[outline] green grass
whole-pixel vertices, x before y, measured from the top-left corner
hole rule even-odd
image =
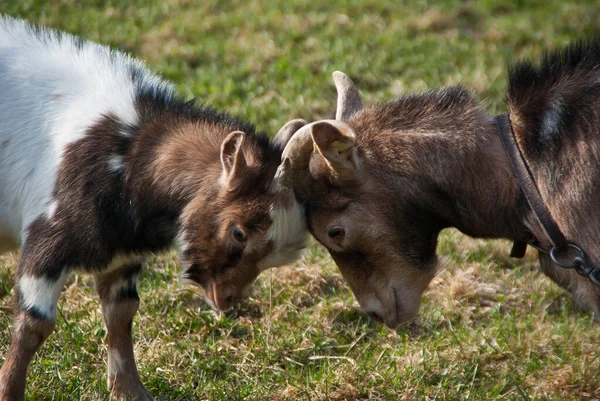
[[[439,250],[446,260],[446,270],[436,278],[426,296],[419,318],[393,332],[367,319],[324,250],[313,244],[298,265],[262,274],[249,297],[234,311],[220,317],[203,304],[195,290],[179,284],[177,262],[171,255],[150,260],[140,286],[142,305],[134,326],[138,366],[145,385],[159,400],[336,400],[359,399],[414,400],[457,400],[600,399],[600,331],[589,315],[576,309],[571,298],[538,273],[533,254],[521,262],[508,258],[509,244],[469,239],[453,231],[443,233]],[[460,83],[472,89],[494,112],[502,112],[507,63],[523,57],[538,58],[545,49],[563,45],[576,38],[593,34],[600,26],[599,8],[595,0],[562,1],[470,2],[447,0],[436,2],[280,0],[270,2],[157,0],[140,1],[11,0],[0,3],[0,12],[61,29],[131,52],[178,85],[181,92],[253,121],[272,133],[290,118],[320,119],[334,115],[335,95],[330,74],[338,68],[353,77],[368,103],[382,101],[409,91]],[[32,400],[106,400],[104,326],[90,276],[76,276],[70,282],[61,298],[58,327],[31,365],[27,395]],[[9,309],[16,255],[9,255],[0,260],[0,356],[7,352],[11,323]]]

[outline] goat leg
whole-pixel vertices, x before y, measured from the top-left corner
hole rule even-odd
[[[139,299],[136,287],[138,274],[142,268],[138,263],[106,274],[95,276],[96,288],[101,300],[104,319],[107,328],[108,356],[108,387],[112,397],[119,400],[132,399],[143,401],[155,400],[141,382],[137,371],[133,349],[132,330],[132,320],[139,307]]]

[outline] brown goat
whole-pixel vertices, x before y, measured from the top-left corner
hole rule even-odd
[[[298,195],[306,201],[308,225],[315,238],[326,246],[363,307],[371,317],[393,327],[417,315],[423,292],[436,273],[436,247],[438,234],[446,227],[455,227],[472,237],[501,238],[527,242],[534,238],[544,244],[545,238],[515,179],[492,118],[468,92],[459,86],[410,95],[376,106],[363,108],[360,95],[349,78],[338,71],[333,76],[338,92],[337,119],[311,123],[300,128],[288,143],[278,175],[292,183]],[[600,263],[600,220],[595,209],[600,199],[600,42],[574,44],[565,50],[548,54],[537,67],[525,61],[515,65],[509,73],[508,105],[516,136],[544,199],[567,238],[586,249],[592,262]],[[547,255],[542,253],[539,258],[543,272],[572,293],[577,302],[600,315],[600,289],[574,271],[554,266]]]
[[[108,382],[112,397],[152,400],[138,377],[133,351],[131,324],[139,304],[136,285],[144,255],[164,251],[176,243],[180,251],[184,277],[203,288],[207,300],[215,309],[228,310],[262,269],[293,261],[304,246],[305,226],[304,210],[296,201],[292,191],[274,179],[283,148],[291,133],[283,129],[272,143],[252,125],[178,97],[171,86],[147,70],[142,63],[114,50],[51,30],[32,27],[22,21],[0,16],[0,171],[0,247],[6,249],[22,243],[14,290],[15,312],[12,341],[0,370],[0,401],[23,400],[27,369],[36,351],[55,328],[57,301],[68,274],[77,269],[94,275],[108,334]]]

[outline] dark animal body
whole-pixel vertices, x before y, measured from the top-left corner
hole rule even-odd
[[[438,233],[446,227],[454,227],[473,237],[500,238],[526,242],[537,240],[545,246],[546,239],[514,176],[494,122],[469,92],[460,86],[404,96],[392,101],[370,107],[363,107],[361,97],[351,80],[337,71],[333,76],[338,90],[337,120],[324,120],[305,125],[295,133],[284,151],[284,162],[278,174],[293,182],[297,194],[306,201],[309,227],[315,238],[327,247],[365,310],[374,318],[394,327],[417,314],[423,292],[436,272],[437,261],[436,250]],[[567,238],[584,248],[595,265],[600,264],[600,220],[596,211],[600,196],[600,41],[578,42],[564,50],[547,54],[539,65],[520,61],[509,72],[508,107],[517,141],[531,169],[542,196]],[[600,316],[600,290],[586,278],[552,264],[548,256],[542,253],[539,258],[543,272],[569,291],[581,305]]]
[[[580,41],[561,51],[556,51],[546,54],[539,66],[526,61],[511,67],[507,99],[509,112],[517,141],[542,197],[567,239],[578,244],[585,250],[592,264],[600,266],[600,216],[597,208],[600,202],[600,39],[590,41]],[[543,271],[559,284],[573,293],[581,305],[591,310],[600,318],[600,290],[592,285],[587,278],[553,264],[547,254],[540,252],[540,260]],[[548,249],[547,239],[541,234],[536,220],[530,218],[534,236]]]
[[[105,47],[50,30],[34,28],[21,21],[0,16],[0,140],[0,235],[5,249],[22,243],[14,290],[15,316],[12,341],[0,372],[0,400],[23,400],[27,368],[36,351],[55,327],[57,301],[68,274],[75,269],[94,274],[108,333],[108,372],[111,395],[118,398],[153,399],[137,377],[130,326],[139,304],[136,285],[144,255],[161,252],[176,244],[181,254],[183,277],[203,288],[207,301],[217,309],[227,310],[263,269],[293,261],[304,246],[305,226],[303,209],[295,200],[291,191],[274,180],[286,134],[279,135],[273,144],[250,124],[212,109],[181,100],[170,85],[148,71],[140,62]]]

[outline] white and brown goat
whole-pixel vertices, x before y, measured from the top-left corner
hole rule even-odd
[[[315,238],[326,246],[363,307],[371,317],[393,327],[417,315],[423,292],[436,273],[436,247],[438,234],[446,227],[454,227],[471,236],[529,242],[534,238],[544,243],[545,237],[514,176],[492,118],[470,94],[460,86],[405,96],[376,106],[363,108],[360,94],[346,75],[336,71],[334,78],[338,92],[337,119],[311,123],[299,129],[287,144],[278,176],[294,185],[298,195],[306,200],[308,226]],[[587,250],[591,263],[600,264],[600,215],[597,210],[600,201],[600,41],[575,44],[565,50],[548,54],[537,67],[525,61],[515,65],[509,73],[508,106],[516,137],[544,199],[567,238]],[[541,269],[557,283],[571,292],[578,302],[600,316],[600,289],[573,270],[566,270],[552,264],[548,255],[540,252]]]
[[[22,246],[13,292],[16,305],[12,339],[0,371],[0,401],[24,399],[26,372],[34,353],[55,328],[57,301],[69,273],[75,270],[93,273],[108,333],[108,376],[111,393],[118,398],[153,399],[138,378],[132,347],[131,323],[139,304],[136,282],[144,255],[162,251],[176,243],[182,253],[183,275],[203,288],[207,301],[220,310],[228,309],[263,269],[292,261],[304,246],[305,230],[304,210],[295,200],[291,191],[282,187],[273,179],[288,135],[281,131],[274,143],[248,123],[180,99],[171,86],[147,70],[142,63],[111,49],[51,30],[33,27],[22,21],[0,16],[0,236],[4,250]]]

